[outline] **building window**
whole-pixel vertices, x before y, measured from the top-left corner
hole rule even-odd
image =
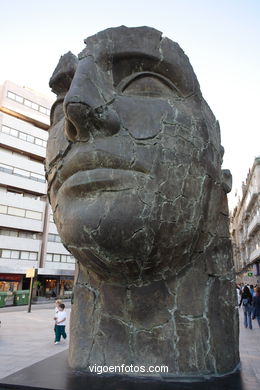
[[[9,188],[3,190],[5,191],[2,192],[7,192],[8,195],[15,196],[23,197],[37,200],[42,200],[39,198],[41,197],[34,194],[29,193],[21,191],[16,191],[12,189],[7,189]]]
[[[0,205],[0,213],[3,214],[7,214],[7,206],[3,205]]]
[[[53,261],[56,262],[60,262],[61,259],[60,254],[54,254],[53,257]]]
[[[54,262],[71,263],[75,263],[75,260],[73,256],[69,255],[56,254],[52,253],[47,253],[46,256],[46,261],[49,262]]]
[[[32,210],[28,210],[14,207],[2,205],[0,205],[0,213],[2,214],[6,214],[14,216],[32,219],[37,220],[42,220],[42,214],[41,212],[37,212]]]
[[[14,250],[0,249],[0,258],[5,259],[25,260],[31,260],[36,261],[38,257],[38,253],[36,252],[24,251]]]
[[[26,218],[38,220],[41,220],[42,218],[42,213],[34,211],[28,210],[26,210]]]
[[[15,100],[15,94],[10,91],[7,92],[7,97],[13,100]]]
[[[60,236],[57,234],[48,234],[48,241],[51,242],[61,243],[62,242]]]
[[[15,208],[17,207],[10,207],[9,205],[8,209],[8,213],[7,214],[15,216],[24,217],[25,217],[25,209]]]
[[[27,99],[21,96],[10,91],[7,92],[7,97],[10,99],[15,101],[28,107],[40,112],[45,115],[50,115],[50,111],[49,109]]]
[[[40,174],[28,171],[18,168],[14,167],[4,164],[0,163],[0,171],[10,174],[22,177],[24,177],[28,179],[44,183],[46,182],[45,177],[45,176]]]
[[[38,137],[33,136],[30,134],[17,130],[5,125],[2,125],[1,127],[1,131],[4,133],[27,142],[46,148],[47,144],[47,141]]]
[[[52,260],[52,254],[47,253],[46,256],[46,261],[51,262]]]
[[[11,253],[11,258],[14,259],[19,259],[19,251],[15,250],[12,250]]]
[[[0,171],[11,174],[13,174],[13,170],[12,167],[9,166],[4,164],[0,163]]]

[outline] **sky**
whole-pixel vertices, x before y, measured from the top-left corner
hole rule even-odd
[[[11,80],[19,85],[28,87],[53,98],[48,85],[49,79],[61,56],[70,50],[77,55],[84,47],[83,39],[106,28],[124,25],[130,27],[146,25],[158,29],[166,36],[179,44],[188,56],[198,78],[203,95],[220,123],[222,144],[225,150],[222,169],[230,169],[233,177],[233,189],[229,196],[230,208],[234,207],[238,199],[242,183],[246,178],[249,169],[253,164],[255,157],[260,155],[259,94],[260,87],[260,0],[109,0],[0,0],[0,48],[1,52],[0,71],[0,85],[6,80]]]

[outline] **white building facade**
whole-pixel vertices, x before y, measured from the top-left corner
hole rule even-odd
[[[238,203],[231,218],[231,234],[233,246],[233,251],[237,280],[239,282],[247,283],[255,285],[256,284],[260,285],[260,157],[256,157],[254,161],[253,165],[248,174],[246,181],[242,186],[242,198]]]
[[[0,291],[4,291],[20,289],[27,289],[29,285],[29,279],[25,277],[27,269],[38,268],[38,295],[59,295],[63,296],[70,293],[72,288],[75,265],[75,260],[62,244],[53,220],[52,212],[47,200],[47,184],[45,179],[44,164],[48,134],[50,109],[52,101],[36,92],[7,81],[0,88]]]

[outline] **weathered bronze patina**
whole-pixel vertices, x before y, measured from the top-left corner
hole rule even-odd
[[[220,141],[219,125],[201,93],[197,79],[187,57],[177,43],[163,37],[160,31],[147,27],[129,28],[123,26],[105,30],[87,39],[85,48],[78,57],[68,53],[62,57],[50,80],[50,86],[57,95],[57,100],[52,109],[50,133],[47,150],[46,168],[49,187],[49,196],[58,230],[64,244],[78,261],[78,265],[72,310],[69,360],[72,367],[88,370],[89,365],[166,365],[172,375],[196,376],[225,374],[235,369],[238,363],[238,326],[235,304],[234,274],[228,228],[228,213],[226,193],[230,190],[230,173],[221,171],[223,151]]]

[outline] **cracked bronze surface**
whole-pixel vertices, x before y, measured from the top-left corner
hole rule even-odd
[[[131,365],[167,365],[172,376],[217,375],[232,372],[239,364],[238,345],[238,325],[235,302],[234,273],[228,227],[227,193],[231,187],[230,171],[221,171],[223,148],[220,143],[219,125],[201,93],[197,79],[187,57],[177,43],[163,37],[159,31],[148,27],[132,28],[122,26],[103,31],[87,39],[85,48],[78,57],[69,52],[61,58],[50,81],[51,88],[58,96],[52,110],[50,134],[47,148],[46,171],[49,186],[48,192],[58,230],[64,244],[78,261],[78,266],[71,320],[70,363],[72,367],[87,370],[89,365]]]

